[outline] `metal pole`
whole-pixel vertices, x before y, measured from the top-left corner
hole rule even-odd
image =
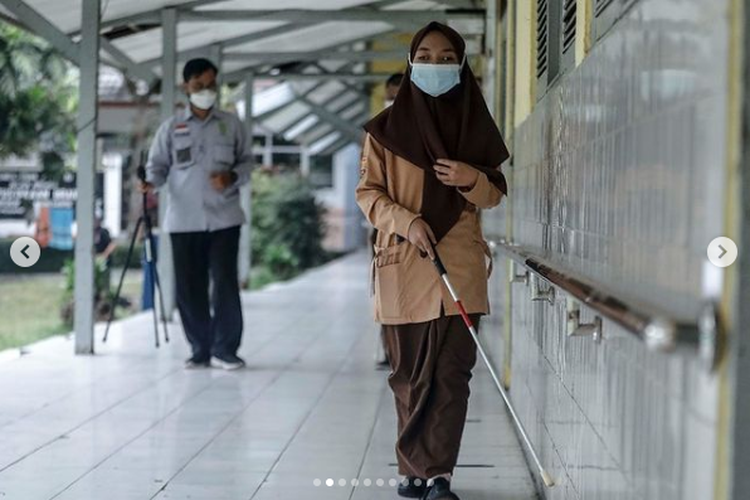
[[[308,146],[303,146],[300,155],[300,169],[302,177],[309,177],[310,173],[310,155]]]
[[[77,235],[75,249],[75,304],[74,309],[75,349],[76,354],[94,354],[94,296],[95,292],[94,273],[94,197],[97,152],[96,141],[98,112],[97,107],[99,45],[100,0],[82,0],[82,37],[80,43],[80,68],[78,129],[77,184],[78,196],[76,207]]]
[[[497,100],[495,83],[496,79],[497,57],[496,59],[497,41],[498,7],[498,0],[487,0],[485,34],[484,41],[485,45],[484,50],[484,62],[485,62],[483,75],[484,91],[485,100],[488,108],[494,117],[496,111],[495,104]]]
[[[221,109],[221,88],[223,77],[222,68],[223,60],[223,56],[221,44],[215,43],[210,46],[210,60],[215,64],[219,71],[219,73],[217,76],[217,103],[219,104],[218,109]]]
[[[249,284],[250,272],[252,265],[252,252],[251,239],[252,217],[252,195],[251,182],[242,187],[240,191],[241,203],[247,217],[247,224],[241,228],[240,243],[238,259],[239,279],[241,284]],[[252,73],[247,73],[245,80],[245,120],[247,139],[247,150],[254,162],[254,154],[253,150],[254,140],[253,132],[254,128],[253,106],[254,92],[254,77]]]
[[[273,166],[273,133],[267,132],[265,140],[265,146],[263,158],[263,162],[265,166]]]
[[[306,22],[326,22],[335,21],[358,22],[386,22],[392,25],[402,25],[411,29],[417,24],[424,24],[434,21],[445,22],[463,20],[470,21],[484,19],[484,9],[470,9],[457,11],[443,10],[389,10],[385,11],[359,8],[353,9],[323,10],[293,9],[271,10],[243,9],[181,10],[181,21],[192,23],[196,22],[200,23],[222,21],[226,22],[269,21]]]
[[[177,13],[174,8],[167,8],[162,11],[162,52],[161,119],[164,121],[174,116],[176,96],[176,41]],[[162,189],[159,194],[159,219],[160,233],[159,238],[158,267],[166,317],[171,320],[175,306],[175,282],[172,251],[169,235],[163,231],[167,205],[169,201],[168,190]]]

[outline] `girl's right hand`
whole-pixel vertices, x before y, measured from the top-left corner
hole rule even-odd
[[[417,247],[423,255],[427,254],[431,260],[435,260],[433,245],[437,243],[436,237],[428,224],[422,218],[417,218],[411,224],[408,231],[408,239],[410,243]]]

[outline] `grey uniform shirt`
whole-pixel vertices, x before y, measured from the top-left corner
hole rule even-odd
[[[146,168],[147,181],[162,189],[166,184],[169,197],[163,229],[169,233],[215,231],[244,224],[246,220],[240,201],[239,187],[249,181],[252,161],[244,126],[235,115],[212,109],[205,120],[199,120],[188,108],[183,112],[164,122],[158,130],[151,147]],[[213,189],[210,182],[211,172],[234,171],[237,175],[237,181],[222,192]]]

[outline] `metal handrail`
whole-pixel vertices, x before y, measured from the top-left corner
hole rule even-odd
[[[723,338],[717,308],[715,302],[706,302],[694,319],[675,318],[653,306],[637,303],[637,301],[615,296],[594,283],[567,271],[558,270],[548,261],[535,255],[521,247],[501,240],[488,242],[493,251],[499,250],[515,262],[519,263],[530,272],[545,280],[561,291],[573,297],[605,318],[615,323],[644,341],[649,348],[657,351],[668,352],[683,348],[697,352],[707,369],[712,370],[717,366],[720,356],[720,343]],[[528,279],[524,280],[513,271],[512,281],[528,283]]]

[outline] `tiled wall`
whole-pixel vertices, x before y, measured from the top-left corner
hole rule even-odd
[[[580,66],[564,75],[516,132],[511,203],[514,242],[525,246],[565,268],[603,284],[620,295],[646,300],[678,315],[696,315],[702,296],[701,271],[708,241],[722,233],[728,58],[728,0],[641,0],[596,46]],[[713,496],[717,383],[689,354],[659,354],[648,351],[638,339],[605,320],[603,341],[597,344],[588,338],[565,337],[565,297],[559,294],[554,304],[529,301],[530,286],[515,283],[512,287],[512,397],[533,440],[559,486],[545,491],[547,499],[587,499],[710,500]],[[582,308],[582,321],[591,321],[592,311]],[[495,292],[495,311],[502,310]]]

